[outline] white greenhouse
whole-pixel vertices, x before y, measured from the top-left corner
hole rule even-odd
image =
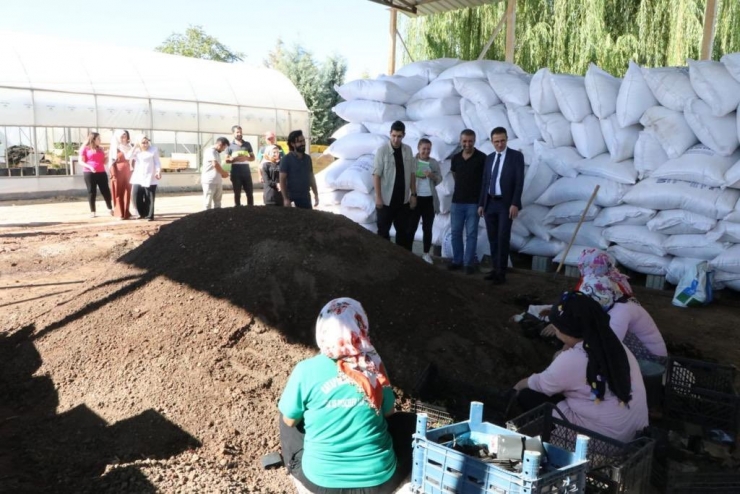
[[[170,55],[138,49],[123,48],[13,32],[0,32],[0,197],[22,194],[84,189],[80,168],[77,164],[77,150],[90,131],[100,132],[104,146],[108,145],[114,129],[128,129],[134,139],[137,134],[146,133],[162,154],[163,166],[181,172],[164,174],[162,186],[179,187],[196,185],[203,147],[210,146],[219,135],[231,138],[231,127],[238,123],[256,151],[259,136],[270,130],[283,137],[296,128],[310,134],[309,112],[301,95],[292,83],[278,71],[241,63],[229,64]]]

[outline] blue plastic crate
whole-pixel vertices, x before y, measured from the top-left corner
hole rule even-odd
[[[520,474],[464,454],[451,448],[452,441],[440,442],[447,437],[452,437],[453,441],[487,445],[492,436],[501,435],[527,437],[498,426],[482,421],[483,403],[472,402],[469,420],[427,431],[427,415],[418,414],[416,433],[414,435],[414,447],[412,477],[412,488],[416,493],[433,494],[482,494],[585,493],[588,437],[579,435],[574,453],[544,442],[545,462],[539,452],[525,451]]]

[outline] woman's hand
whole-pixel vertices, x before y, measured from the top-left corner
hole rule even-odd
[[[528,378],[524,378],[518,382],[514,387],[514,389],[518,392],[524,389],[528,389]]]

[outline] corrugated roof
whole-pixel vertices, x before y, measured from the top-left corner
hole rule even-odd
[[[502,0],[369,0],[376,3],[397,9],[409,15],[426,15],[442,13],[459,9],[479,6],[487,4],[495,3]]]

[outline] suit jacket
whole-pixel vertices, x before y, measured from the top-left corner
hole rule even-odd
[[[522,152],[509,148],[507,148],[500,179],[500,185],[502,197],[502,201],[507,209],[513,205],[520,209],[522,208],[521,199],[524,182],[524,158]],[[479,201],[479,207],[486,209],[489,198],[488,194],[494,160],[496,153],[492,153],[486,157],[483,180]]]

